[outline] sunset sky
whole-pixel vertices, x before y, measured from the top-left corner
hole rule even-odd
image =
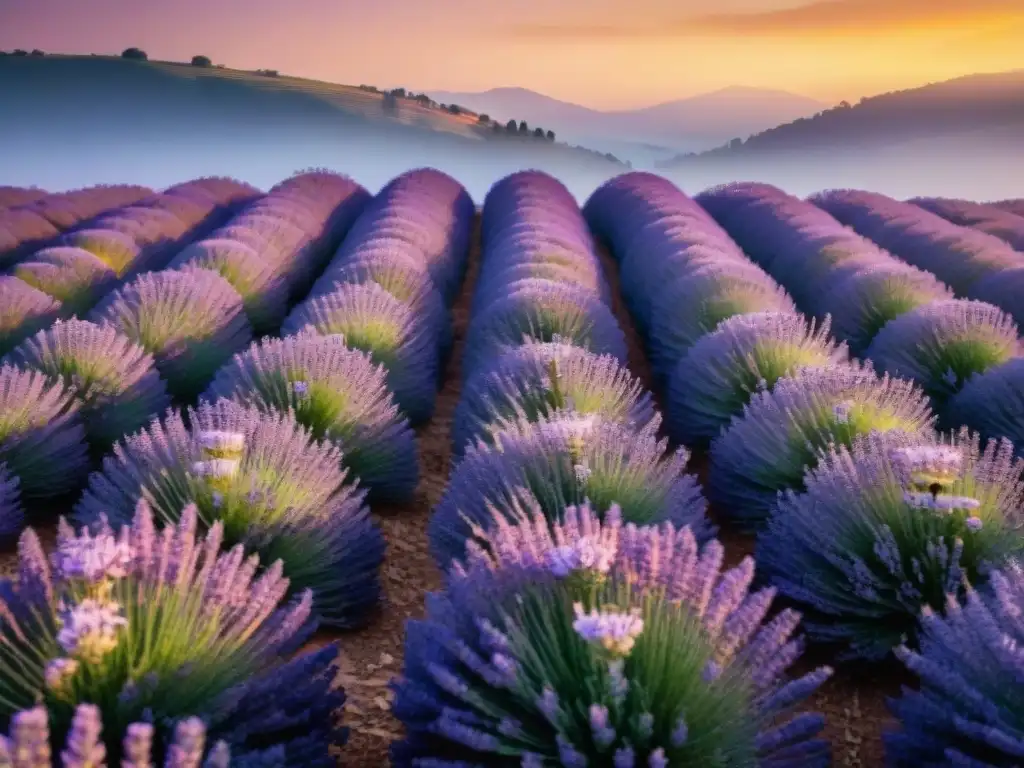
[[[484,90],[498,86],[521,86],[596,108],[622,108],[656,103],[734,85],[778,88],[834,102],[972,73],[1024,68],[1024,0],[717,0],[416,0],[0,0],[0,50],[40,48],[48,52],[117,53],[130,45],[145,49],[153,59],[183,60],[200,53],[232,68],[274,68],[284,73],[342,83],[443,90]]]

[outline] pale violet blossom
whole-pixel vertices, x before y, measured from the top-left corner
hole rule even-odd
[[[624,656],[629,654],[635,644],[635,640],[642,632],[645,623],[636,610],[626,613],[615,611],[602,611],[592,610],[588,613],[584,611],[581,603],[574,603],[575,618],[573,629],[586,641],[599,646],[613,656]]]
[[[852,403],[846,401],[835,404],[833,407],[833,414],[838,424],[848,424],[853,407]]]
[[[125,576],[132,560],[133,552],[129,545],[109,534],[100,534],[93,537],[86,530],[81,535],[62,540],[52,558],[57,574],[65,580],[83,580],[90,583],[96,583],[109,578],[117,579]]]
[[[569,544],[556,547],[548,551],[547,557],[549,570],[557,577],[562,578],[577,570],[593,570],[603,574],[610,570],[616,554],[616,548],[590,536],[582,536]]]
[[[588,480],[592,473],[592,471],[586,463],[578,463],[573,466],[574,475],[578,483],[583,484]]]
[[[292,388],[295,395],[300,397],[304,396],[308,393],[309,385],[304,381],[296,381],[292,383]]]
[[[963,460],[962,452],[957,448],[950,446],[935,446],[924,445],[896,449],[890,454],[895,465],[908,474],[914,483],[942,482],[951,482],[960,472]]]

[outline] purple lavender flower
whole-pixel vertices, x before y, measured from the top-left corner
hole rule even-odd
[[[336,645],[286,660],[313,633],[312,598],[308,591],[289,604],[281,603],[290,586],[278,563],[260,571],[258,559],[246,559],[240,546],[222,553],[223,526],[215,523],[205,539],[195,537],[199,514],[194,506],[184,509],[178,524],[157,532],[149,507],[141,502],[132,525],[117,532],[101,525],[98,536],[115,538],[133,552],[130,564],[110,575],[119,610],[91,598],[82,599],[77,582],[66,583],[59,572],[49,572],[38,537],[30,529],[22,535],[18,576],[0,584],[0,612],[6,617],[0,631],[0,716],[12,718],[11,746],[33,756],[33,765],[50,765],[48,737],[48,720],[58,744],[67,744],[61,758],[64,766],[83,766],[106,755],[122,757],[133,768],[179,762],[206,744],[223,740],[236,762],[258,761],[271,750],[278,756],[275,764],[327,766],[330,746],[337,736],[333,715],[345,696],[330,688]],[[66,550],[84,548],[79,535],[62,521],[57,543]],[[215,747],[210,765],[224,765],[225,747]],[[159,648],[159,653],[138,654],[139,648]],[[75,654],[74,664],[61,654]],[[37,699],[46,704],[29,710]]]
[[[953,300],[923,305],[889,322],[877,335],[866,353],[885,372],[915,380],[941,408],[972,377],[1021,355],[1022,348],[1018,339],[1018,328],[1011,318],[995,307],[981,302]]]
[[[23,340],[49,324],[59,316],[61,303],[47,294],[14,277],[8,276],[0,276],[0,355],[5,354]]]
[[[588,500],[601,512],[618,503],[627,519],[635,522],[652,523],[667,520],[679,525],[691,525],[702,538],[711,532],[705,516],[706,505],[694,476],[682,474],[689,456],[682,448],[666,456],[667,443],[656,438],[657,421],[642,432],[593,416],[582,418],[563,413],[536,423],[525,421],[509,422],[493,447],[483,443],[470,447],[452,473],[443,497],[434,510],[428,530],[433,556],[443,566],[463,552],[467,541],[477,537],[496,514],[514,518],[523,509],[537,505],[551,520],[558,520],[566,507]],[[591,470],[582,481],[574,467],[583,464]]]
[[[276,331],[288,312],[288,285],[278,273],[274,266],[252,249],[240,243],[223,239],[208,239],[191,244],[179,253],[168,267],[173,269],[189,266],[213,271],[221,275],[237,292],[242,298],[246,314],[255,334]]]
[[[924,437],[931,435],[933,419],[925,395],[909,381],[876,376],[870,366],[851,363],[833,366],[800,370],[795,376],[779,379],[772,391],[756,393],[741,415],[734,418],[726,430],[712,443],[708,490],[711,500],[742,524],[756,525],[763,521],[775,504],[779,491],[802,488],[805,471],[815,466],[819,452],[833,445],[850,445],[856,436],[873,431],[899,430]]]
[[[1013,442],[1019,455],[1024,456],[1024,359],[1017,358],[992,368],[968,381],[963,387],[948,403],[945,418],[950,424],[962,424],[980,432],[985,439],[1006,438]]]
[[[723,548],[714,540],[701,547],[690,528],[625,525],[617,507],[602,515],[588,505],[566,508],[562,522],[551,522],[537,505],[511,521],[496,513],[481,539],[468,545],[466,559],[453,561],[443,592],[428,597],[426,618],[408,623],[403,675],[395,684],[394,713],[406,726],[406,738],[391,747],[394,764],[405,767],[456,756],[469,764],[487,764],[499,755],[535,765],[539,753],[554,759],[571,755],[572,764],[595,764],[613,754],[621,765],[705,765],[715,758],[729,764],[828,765],[828,746],[816,737],[824,722],[820,716],[787,714],[831,675],[826,667],[790,682],[785,673],[799,654],[799,642],[791,638],[800,616],[787,609],[766,623],[773,591],[748,592],[754,576],[752,559],[722,574]],[[585,536],[613,554],[603,581],[583,581],[549,567],[557,552]],[[515,686],[491,667],[496,639],[517,677]],[[719,672],[712,681],[704,674],[709,665]],[[645,690],[646,697],[630,696],[632,689]],[[471,734],[455,724],[471,724]]]
[[[806,367],[825,367],[846,362],[849,357],[845,345],[836,344],[829,336],[830,326],[828,319],[819,325],[793,314],[767,312],[737,315],[723,322],[716,330],[697,341],[673,371],[669,381],[666,408],[668,433],[677,442],[691,444],[710,441],[748,404],[752,395],[760,389],[769,389],[782,377],[789,376]]]
[[[387,371],[388,384],[396,400],[411,423],[416,424],[429,419],[433,415],[439,376],[439,355],[436,338],[413,311],[378,284],[344,284],[332,293],[312,299],[296,308],[284,322],[281,333],[292,336],[307,329],[323,335],[338,334],[343,335],[347,346],[367,352],[375,362],[383,365]]]
[[[5,357],[4,361],[43,373],[55,383],[61,382],[69,386],[80,403],[88,440],[98,449],[104,450],[123,435],[132,433],[146,424],[154,414],[163,411],[170,403],[165,384],[158,374],[152,357],[141,347],[112,327],[102,327],[86,321],[73,319],[59,322],[24,342]]]
[[[0,368],[0,463],[5,463],[10,474],[18,478],[21,496],[27,500],[57,497],[74,489],[86,478],[89,468],[84,429],[79,406],[71,391],[65,389],[61,382],[51,382],[44,374],[34,371],[24,371],[4,363]]]
[[[292,412],[299,423],[307,427],[317,439],[330,439],[342,449],[342,463],[368,492],[371,500],[402,502],[410,499],[419,479],[415,437],[387,387],[386,371],[366,353],[347,347],[342,336],[305,333],[283,339],[266,339],[253,345],[222,368],[204,395],[205,399],[229,398],[264,411]]]
[[[240,543],[266,561],[283,559],[285,571],[296,589],[309,588],[316,592],[318,612],[332,625],[346,626],[361,622],[379,599],[378,570],[383,557],[384,542],[364,503],[364,492],[348,480],[341,452],[331,444],[318,442],[290,415],[247,408],[225,399],[188,410],[187,426],[182,414],[172,411],[116,445],[74,508],[74,517],[80,524],[95,525],[105,518],[116,526],[129,522],[139,499],[148,500],[162,525],[174,524],[185,505],[197,503],[204,527],[221,521],[228,543]],[[208,474],[211,464],[200,443],[201,434],[212,430],[244,434],[244,449],[229,473]]]
[[[488,370],[470,378],[462,392],[453,418],[452,437],[454,454],[460,455],[467,444],[477,440],[492,441],[490,435],[505,421],[519,417],[533,421],[550,415],[557,409],[568,409],[583,414],[595,413],[607,419],[642,429],[654,420],[655,412],[652,398],[639,381],[613,356],[595,354],[567,343],[525,343],[510,350],[496,360]],[[552,382],[552,365],[557,376]]]
[[[89,317],[95,322],[114,327],[154,356],[158,369],[174,395],[187,399],[203,389],[218,367],[234,353],[249,344],[253,332],[244,312],[243,300],[227,281],[217,273],[207,269],[188,268],[144,274],[107,297]]]
[[[809,632],[815,639],[847,645],[849,656],[882,657],[903,640],[914,641],[918,613],[925,605],[942,611],[948,593],[960,594],[964,577],[978,584],[987,571],[1024,552],[1024,546],[1014,532],[1023,525],[1024,484],[1020,479],[1024,461],[1014,459],[1012,445],[1006,441],[981,446],[980,438],[966,430],[940,439],[894,432],[857,437],[851,448],[833,448],[806,477],[804,493],[788,493],[779,502],[758,545],[757,562],[779,592],[805,609]],[[959,467],[947,475],[948,460],[934,461],[953,450],[960,455]]]
[[[928,607],[922,615],[919,651],[902,646],[895,653],[920,680],[919,690],[904,689],[901,697],[890,701],[890,708],[900,721],[900,730],[884,734],[887,762],[896,768],[935,764],[968,765],[1012,765],[1019,762],[1024,746],[1024,694],[1020,686],[1024,632],[1020,617],[1024,611],[1024,572],[1019,561],[991,574],[988,587],[980,592],[968,587],[963,605],[951,595],[942,614]]]

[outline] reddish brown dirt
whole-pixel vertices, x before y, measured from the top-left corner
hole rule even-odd
[[[348,745],[340,752],[340,764],[353,768],[371,768],[387,765],[388,744],[402,733],[400,726],[389,713],[391,696],[387,686],[392,677],[400,673],[405,620],[422,616],[424,594],[439,587],[440,578],[427,550],[426,527],[431,508],[439,501],[446,483],[450,461],[449,435],[452,416],[459,397],[459,363],[468,320],[469,303],[478,265],[478,240],[475,236],[469,275],[453,310],[455,346],[439,396],[435,418],[418,431],[422,479],[413,502],[400,508],[374,509],[389,544],[383,571],[385,606],[363,630],[342,634],[320,633],[314,644],[338,640],[342,648],[338,682],[344,686],[349,697],[343,720],[352,729]],[[839,667],[835,675],[812,700],[809,708],[823,712],[827,719],[826,736],[832,741],[835,765],[873,768],[883,765],[881,731],[890,722],[883,697],[896,694],[900,683],[908,679],[901,669],[887,668]],[[638,339],[618,296],[616,271],[611,258],[603,258],[616,300],[615,310],[630,343],[630,367],[649,387],[652,379]],[[731,529],[723,516],[710,511],[722,527],[720,537],[726,547],[730,564],[753,552],[753,539]],[[833,662],[828,657],[816,653],[801,664],[801,669]],[[695,454],[690,465],[700,477],[706,473],[706,456]],[[0,553],[0,575],[13,564],[12,553]],[[46,543],[52,542],[52,528],[43,532]]]

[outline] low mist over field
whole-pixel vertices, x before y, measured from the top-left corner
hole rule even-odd
[[[811,112],[822,103],[779,92],[732,89],[645,109],[602,112],[559,101],[522,89],[498,89],[484,93],[436,93],[458,105],[457,111],[426,96],[391,99],[371,87],[333,84],[263,73],[96,56],[7,56],[0,58],[0,139],[5,149],[0,168],[2,182],[61,190],[102,182],[132,182],[160,188],[190,177],[213,174],[232,176],[264,188],[297,169],[319,166],[342,170],[371,190],[410,167],[432,166],[458,177],[478,202],[496,180],[519,169],[537,168],[557,175],[580,200],[605,180],[632,168],[656,170],[692,193],[733,180],[764,180],[799,196],[834,187],[866,187],[895,196],[939,195],[987,200],[1023,194],[1020,177],[1006,168],[1024,156],[1024,75],[1018,72],[956,80]],[[807,113],[777,127],[771,120]],[[507,121],[520,121],[520,129],[509,135]]]

